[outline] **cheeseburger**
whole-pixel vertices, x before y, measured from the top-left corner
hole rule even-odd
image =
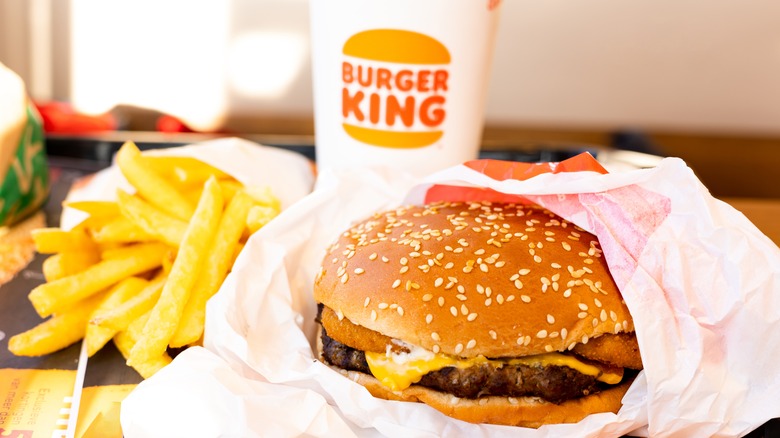
[[[546,424],[576,422],[594,412],[616,412],[637,370],[642,368],[632,318],[609,272],[596,237],[547,210],[532,204],[445,203],[411,206],[377,214],[346,231],[328,249],[313,289],[322,328],[319,345],[322,361],[364,386],[377,398],[425,403],[452,417],[471,422],[536,427]]]

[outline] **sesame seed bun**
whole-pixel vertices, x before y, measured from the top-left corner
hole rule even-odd
[[[633,321],[611,276],[595,236],[538,206],[516,204],[465,203],[457,204],[439,203],[425,206],[412,206],[377,214],[346,231],[328,250],[314,287],[314,298],[353,323],[392,338],[401,340],[433,352],[462,357],[518,357],[556,351],[566,351],[604,334],[634,332]]]

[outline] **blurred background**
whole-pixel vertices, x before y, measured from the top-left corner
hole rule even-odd
[[[588,2],[513,0],[503,2],[487,106],[483,148],[511,149],[530,144],[595,145],[684,158],[715,195],[757,198],[780,197],[780,12],[780,3],[770,0],[660,0],[652,1],[592,0]],[[0,0],[0,61],[23,77],[31,96],[48,117],[47,129],[53,136],[118,131],[246,135],[269,139],[296,137],[296,143],[313,143],[313,125],[308,0],[165,0],[106,1],[90,0]]]

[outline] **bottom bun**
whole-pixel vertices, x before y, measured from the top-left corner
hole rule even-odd
[[[627,381],[603,391],[576,399],[569,400],[559,404],[554,404],[535,397],[510,397],[492,396],[475,399],[460,398],[418,385],[413,385],[401,391],[392,391],[372,376],[359,372],[332,367],[352,380],[364,386],[374,397],[392,400],[425,403],[451,417],[473,423],[484,423],[535,428],[548,424],[575,423],[592,413],[609,412],[616,413],[622,405],[622,399],[633,381]]]

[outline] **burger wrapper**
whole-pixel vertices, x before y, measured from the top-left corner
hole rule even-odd
[[[380,436],[605,437],[630,433],[655,436],[739,436],[780,414],[780,374],[776,360],[780,354],[780,250],[738,211],[712,197],[681,159],[666,158],[653,168],[609,174],[587,154],[563,162],[534,165],[480,160],[447,169],[420,181],[382,169],[359,169],[320,175],[315,190],[252,236],[219,293],[208,303],[205,346],[186,350],[158,374],[142,383],[123,403],[121,421],[126,436]],[[312,299],[312,285],[326,248],[345,228],[375,211],[403,203],[459,199],[528,200],[542,205],[598,236],[607,262],[633,316],[645,367],[626,394],[620,412],[590,415],[577,424],[549,425],[537,430],[504,426],[468,424],[445,416],[423,404],[381,400],[318,361],[314,352],[316,306]]]

